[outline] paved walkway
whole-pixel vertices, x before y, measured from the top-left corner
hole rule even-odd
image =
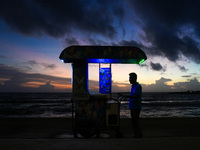
[[[200,144],[200,137],[169,137],[167,138],[153,138],[133,139],[129,138],[129,139],[79,139],[1,139],[0,142],[0,149],[3,150],[199,150]]]

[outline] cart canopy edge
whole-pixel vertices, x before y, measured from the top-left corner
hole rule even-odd
[[[147,57],[143,51],[140,48],[132,46],[69,46],[62,51],[59,57],[64,63],[71,63],[76,62],[82,60],[86,60],[88,64],[89,63],[116,63],[135,64],[140,64],[146,60],[148,58]]]

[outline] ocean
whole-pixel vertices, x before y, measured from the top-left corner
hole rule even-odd
[[[71,99],[72,93],[0,93],[0,117],[3,118],[45,118],[49,117],[51,118],[64,117],[68,118],[72,117],[72,110],[71,105],[72,107]],[[173,93],[175,94],[167,93],[145,93],[144,91],[142,98],[142,103],[143,107],[141,113],[141,118],[149,118],[170,117],[200,117],[200,94],[189,94]],[[120,108],[120,118],[130,118],[130,112],[128,106],[128,101],[122,101]],[[117,98],[117,94],[113,93],[112,96]]]

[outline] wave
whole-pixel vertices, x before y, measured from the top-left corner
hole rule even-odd
[[[72,111],[71,97],[71,93],[10,93],[1,93],[0,98],[0,117],[71,117]],[[143,109],[141,115],[143,117],[180,117],[185,116],[189,117],[200,116],[200,95],[188,95],[160,93],[144,93],[142,99],[144,100],[142,101]],[[128,101],[122,101],[120,111],[121,117],[130,117],[130,112],[129,108]],[[116,93],[112,95],[117,97]]]

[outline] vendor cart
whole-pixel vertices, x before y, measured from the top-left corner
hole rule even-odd
[[[147,58],[144,52],[140,49],[136,47],[118,46],[71,46],[64,49],[60,55],[60,59],[65,63],[72,63],[72,69],[73,73],[72,82],[72,126],[74,133],[74,137],[76,138],[80,135],[86,138],[94,136],[100,136],[100,129],[114,129],[118,135],[115,136],[119,136],[120,122],[120,100],[118,99],[112,98],[111,91],[112,86],[111,81],[111,63],[134,64],[140,64],[146,60]],[[105,68],[99,67],[99,94],[94,94],[90,93],[88,89],[88,63],[98,63],[100,64],[105,63],[110,64],[110,67]]]

